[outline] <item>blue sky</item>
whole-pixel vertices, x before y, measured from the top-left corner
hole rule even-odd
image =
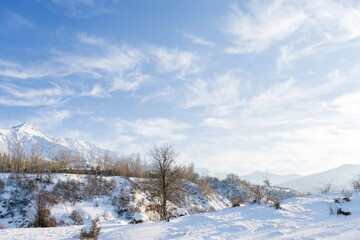
[[[181,153],[180,160],[185,163],[194,162],[197,167],[205,167],[213,171],[224,171],[242,174],[265,169],[279,174],[293,173],[308,174],[348,163],[359,164],[360,154],[360,78],[360,3],[356,1],[228,1],[147,1],[45,0],[29,1],[3,0],[0,5],[0,128],[6,128],[27,121],[49,136],[68,137],[91,141],[101,146],[124,153],[139,152],[144,155],[153,144],[170,143]]]

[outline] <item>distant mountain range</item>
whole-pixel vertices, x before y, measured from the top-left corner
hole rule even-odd
[[[89,142],[68,138],[53,138],[46,136],[28,123],[23,123],[10,129],[0,129],[0,152],[8,152],[18,142],[21,146],[24,153],[30,154],[33,152],[38,153],[43,156],[50,159],[58,155],[63,151],[67,151],[74,155],[79,153],[87,163],[91,163],[92,160],[102,157],[107,152],[113,159],[121,156],[113,151],[109,151]],[[332,191],[339,191],[351,188],[351,182],[360,175],[360,165],[351,165],[347,164],[333,169],[318,173],[305,176],[294,174],[280,175],[258,171],[248,175],[240,176],[241,179],[244,179],[254,184],[262,184],[267,174],[271,185],[290,188],[303,193],[319,193],[324,186],[323,185],[328,183],[332,183]],[[227,172],[213,172],[201,167],[194,170],[201,176],[209,176],[216,177],[223,180],[229,173]]]
[[[10,129],[0,129],[0,152],[6,152],[11,151],[12,147],[17,143],[19,143],[24,153],[29,154],[33,152],[50,159],[54,156],[58,156],[63,151],[67,151],[74,155],[75,154],[80,154],[83,158],[83,159],[89,163],[93,159],[97,158],[102,157],[107,150],[89,142],[85,141],[78,140],[70,138],[52,138],[45,135],[29,124],[25,122],[21,124]],[[120,156],[116,152],[108,151],[109,156],[116,157]]]
[[[310,175],[287,181],[277,184],[279,186],[284,187],[291,188],[297,191],[305,193],[320,193],[323,188],[325,184],[331,183],[332,187],[331,191],[336,192],[340,191],[344,189],[351,189],[353,180],[357,179],[360,175],[360,165],[345,164],[333,169]]]
[[[358,179],[360,175],[360,165],[354,165],[346,164],[333,169],[309,175],[305,176],[294,174],[281,175],[257,171],[251,174],[240,176],[239,175],[240,179],[244,179],[254,184],[263,185],[266,175],[269,180],[271,185],[282,187],[290,188],[302,193],[310,193],[314,194],[319,193],[324,189],[324,185],[331,183],[332,186],[330,192],[338,192],[344,189],[351,189],[353,180]],[[219,173],[210,171],[205,168],[195,168],[196,172],[198,172],[200,176],[209,176],[216,177],[220,179],[224,179],[228,173]]]
[[[295,174],[281,175],[269,173],[258,171],[254,172],[254,173],[242,176],[239,177],[242,179],[244,179],[254,184],[262,185],[263,184],[266,177],[267,177],[271,185],[277,185],[280,183],[289,181],[297,179],[303,177],[302,175]]]

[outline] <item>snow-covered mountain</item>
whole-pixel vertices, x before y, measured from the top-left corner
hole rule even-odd
[[[211,177],[215,177],[221,180],[226,178],[226,176],[230,173],[228,172],[214,172],[209,170],[209,169],[202,167],[195,167],[195,172],[199,174],[199,176],[204,177],[208,176]]]
[[[354,165],[346,164],[333,169],[318,173],[306,176],[293,180],[277,184],[278,186],[290,188],[300,192],[306,193],[310,192],[311,193],[318,193],[324,188],[324,184],[331,183],[333,192],[340,191],[344,189],[348,189],[351,188],[352,181],[357,178],[360,174],[360,165]]]
[[[270,182],[271,185],[276,185],[280,183],[290,181],[303,177],[303,176],[296,174],[280,175],[269,173],[258,171],[255,172],[247,175],[241,176],[239,177],[242,179],[244,179],[252,183],[253,184],[263,185],[264,183],[265,178],[267,177]]]
[[[102,156],[107,150],[99,147],[89,142],[85,141],[78,140],[70,138],[52,138],[45,135],[29,124],[25,122],[21,124],[10,129],[0,129],[0,152],[5,152],[12,151],[12,148],[18,143],[19,143],[24,153],[29,154],[34,153],[50,159],[55,156],[59,156],[62,151],[67,151],[74,155],[78,153],[88,162],[93,159],[95,159]],[[119,156],[116,152],[109,151],[108,153],[113,157]]]

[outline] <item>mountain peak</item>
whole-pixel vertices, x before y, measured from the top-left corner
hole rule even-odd
[[[34,129],[34,127],[28,123],[26,122],[24,122],[19,125],[12,127],[12,129],[25,128],[29,128]]]

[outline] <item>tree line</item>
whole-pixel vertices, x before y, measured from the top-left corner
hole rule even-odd
[[[43,149],[38,145],[34,145],[29,153],[25,151],[20,142],[9,145],[9,150],[0,154],[0,172],[5,173],[63,173],[86,174],[92,174],[108,176],[136,177],[141,178],[147,178],[152,177],[152,165],[142,160],[139,154],[121,155],[114,156],[110,151],[104,151],[104,153],[95,155],[93,152],[90,152],[90,159],[87,161],[83,154],[77,151],[61,150],[56,154],[51,149],[47,151],[47,157],[43,156],[45,155]],[[178,166],[182,169],[182,178],[194,181],[196,177],[194,170],[194,164]]]

